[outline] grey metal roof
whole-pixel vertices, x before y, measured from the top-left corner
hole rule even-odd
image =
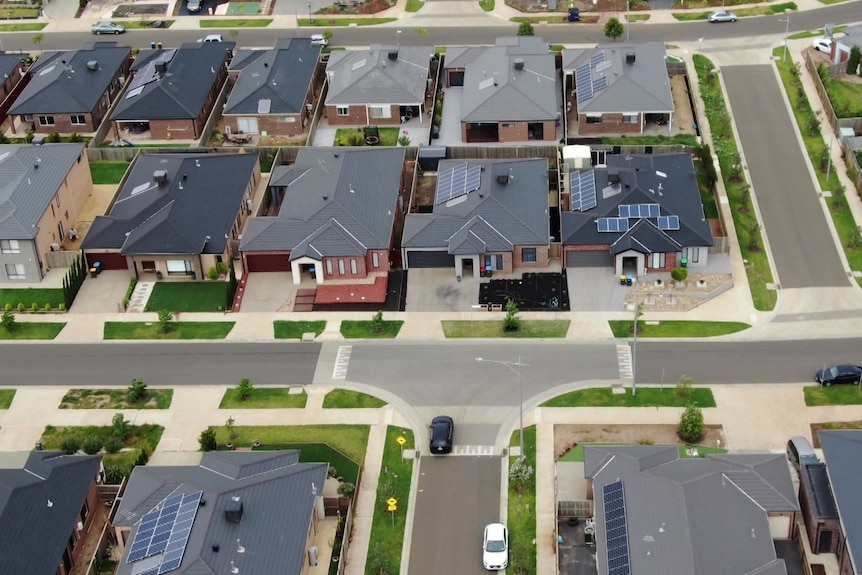
[[[402,46],[398,47],[394,46],[373,46],[368,50],[334,51],[330,53],[326,69],[329,86],[325,105],[374,104],[388,104],[415,105],[424,102],[431,58],[433,54],[433,46]],[[388,56],[393,53],[398,54],[394,61]]]
[[[596,220],[603,217],[618,217],[618,206],[626,204],[660,204],[662,216],[677,215],[680,221],[680,229],[661,232],[681,247],[699,247],[712,246],[714,241],[709,223],[705,218],[693,162],[689,154],[680,154],[620,156],[622,155],[607,155],[607,167],[594,169],[597,206],[586,211],[562,211],[561,216],[561,233],[564,245],[611,245],[626,234],[625,232],[599,232]],[[619,176],[619,185],[610,185],[609,170]],[[638,251],[645,253],[649,246],[639,247]]]
[[[123,254],[219,254],[223,252],[258,161],[257,154],[221,154],[178,153],[174,154],[143,154],[138,156],[124,185],[107,215],[97,216],[82,243],[82,249],[120,249]],[[162,185],[155,181],[154,173],[161,170],[167,171],[167,180]]]
[[[362,254],[369,249],[389,249],[406,151],[402,147],[360,149],[324,148],[302,148],[293,165],[273,168],[269,189],[287,187],[278,216],[249,218],[239,250],[248,252],[289,251],[310,244],[321,257],[356,254],[356,246],[362,246]],[[344,232],[353,237],[344,242]]]
[[[446,58],[446,69],[466,67],[465,71],[461,109],[461,122],[540,121],[556,120],[560,114],[557,96],[561,89],[555,66],[555,58],[542,38],[523,36],[515,38],[498,38],[495,46],[474,49],[456,55],[453,62]],[[515,69],[516,60],[524,65],[521,69]]]
[[[704,458],[679,459],[677,446],[586,446],[585,451],[585,476],[593,479],[596,510],[596,558],[600,575],[608,572],[606,537],[603,515],[602,486],[619,480],[623,483],[631,571],[645,575],[665,575],[669,573],[690,573],[696,575],[710,575],[767,573],[784,575],[786,571],[783,561],[776,558],[769,527],[767,512],[798,512],[788,467],[783,454],[710,455]]]
[[[843,29],[843,35],[835,39],[849,45],[858,44],[862,44],[862,26],[854,26]]]
[[[592,50],[577,50],[578,54],[568,54],[569,50],[563,52],[564,69],[565,73],[571,73],[580,65],[589,61],[592,56],[600,55],[604,57],[605,64],[601,64],[601,69],[594,68],[590,79],[602,74],[607,80],[607,87],[593,93],[591,98],[577,102],[577,110],[579,114],[598,113],[670,113],[674,111],[674,105],[666,63],[666,51],[663,42],[645,42],[641,43],[600,45]],[[626,62],[627,53],[635,53],[635,61],[632,65]]]
[[[66,144],[24,145],[0,145],[0,239],[13,239],[22,240],[35,238],[38,231],[36,227],[40,219],[72,168],[83,154],[84,145],[76,143]]]
[[[225,66],[234,44],[230,42],[203,42],[184,44],[179,49],[141,51],[133,67],[135,74],[129,82],[111,117],[112,120],[129,121],[142,121],[164,119],[193,119],[199,115],[216,80],[220,68]],[[156,70],[156,61],[166,62],[166,71],[163,75]]]
[[[137,466],[131,476],[115,521],[114,526],[134,525],[131,535],[133,539],[141,517],[164,499],[163,489],[154,504],[153,493],[165,485],[176,486],[169,494],[202,491],[206,504],[199,507],[178,573],[207,575],[230,572],[232,562],[244,572],[259,575],[299,573],[305,560],[306,544],[316,494],[322,494],[328,467],[327,463],[298,463],[296,451],[266,451],[262,452],[210,452],[203,456],[199,466]],[[243,505],[243,516],[239,523],[228,522],[224,517],[225,506],[233,497],[239,497]],[[118,566],[118,575],[132,575],[137,565],[128,565],[125,556]],[[240,545],[245,548],[243,553],[237,552]],[[213,551],[213,545],[218,545],[220,551]]]
[[[6,574],[55,575],[90,488],[99,470],[100,456],[68,456],[58,452],[43,451],[30,453],[23,468],[0,469],[0,523],[5,526],[0,532],[0,572]]]
[[[802,488],[809,493],[809,498],[813,505],[813,514],[816,519],[833,519],[838,517],[838,512],[832,492],[827,472],[826,465],[822,463],[814,464],[802,465],[800,469],[800,473]]]
[[[46,52],[36,61],[29,72],[31,79],[8,113],[15,115],[22,114],[59,114],[90,113],[96,106],[116,74],[130,57],[132,51],[128,46],[118,47],[115,42],[96,42],[76,51]],[[91,62],[96,62],[96,70],[91,70],[87,65]]]
[[[517,160],[466,160],[469,167],[482,166],[480,188],[463,196],[464,200],[435,205],[432,214],[407,214],[401,241],[404,248],[432,248],[447,249],[451,253],[484,253],[492,251],[510,251],[512,245],[519,246],[549,245],[550,227],[548,211],[548,167],[546,159],[521,159]],[[462,164],[466,161],[444,160],[439,163],[438,173]],[[472,244],[463,244],[467,230],[475,237]],[[498,183],[498,176],[509,176],[507,184]]]
[[[243,60],[240,74],[232,89],[223,114],[248,114],[261,115],[261,101],[269,100],[269,114],[296,114],[304,111],[305,98],[311,85],[321,48],[320,46],[312,46],[311,39],[303,38],[278,39],[274,49],[265,51],[254,51],[254,56]]]
[[[862,572],[862,501],[862,493],[859,488],[859,479],[862,475],[862,431],[854,430],[820,430],[819,436],[828,475],[854,571],[856,573]]]
[[[16,68],[22,68],[26,60],[30,55],[26,53],[10,53],[0,52],[0,76],[2,76],[2,83],[11,76],[12,76]]]

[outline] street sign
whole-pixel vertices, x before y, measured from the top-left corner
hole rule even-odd
[[[397,510],[397,506],[393,504],[389,504],[391,505],[388,505],[388,509],[386,509],[390,512],[394,512]]]
[[[399,436],[396,440],[399,445],[403,446],[407,441],[403,436]]]
[[[386,502],[389,506],[393,506],[397,505],[398,501],[393,497],[394,498],[389,498]]]

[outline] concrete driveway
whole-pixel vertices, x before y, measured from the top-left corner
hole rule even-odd
[[[471,278],[463,277],[461,283],[457,281],[453,269],[449,268],[441,269],[410,269],[408,275],[406,312],[425,311],[471,311],[471,305],[478,303],[479,287],[479,282]]]
[[[303,283],[298,286],[294,284],[291,272],[259,272],[250,273],[241,305],[241,312],[263,312],[290,311],[291,297],[297,289],[312,289],[316,287],[316,283],[309,278],[303,277]]]
[[[128,288],[132,276],[128,270],[105,270],[95,278],[87,277],[84,282],[69,311],[73,314],[84,313],[112,313],[123,312],[122,301]]]
[[[625,298],[632,288],[619,285],[619,278],[611,267],[567,267],[567,278],[571,311],[623,311],[625,307]]]

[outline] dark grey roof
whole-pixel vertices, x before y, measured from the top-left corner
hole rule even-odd
[[[672,238],[664,230],[659,230],[655,223],[648,219],[641,219],[636,222],[611,245],[611,254],[615,255],[627,251],[632,250],[644,253],[659,253],[679,251],[682,246]]]
[[[203,42],[184,44],[179,49],[152,50],[141,51],[132,69],[136,70],[110,119],[124,121],[137,120],[141,121],[164,119],[193,119],[199,115],[216,80],[220,68],[225,66],[234,44],[230,42]],[[166,62],[166,73],[160,74],[156,68],[157,62]]]
[[[561,88],[555,66],[555,58],[542,38],[522,36],[514,38],[498,38],[495,46],[458,50],[452,59],[447,56],[445,64],[447,69],[465,67],[465,72],[461,111],[461,122],[540,121],[556,120],[560,112],[557,96]],[[523,64],[522,69],[515,69],[516,60]]]
[[[642,43],[598,45],[594,50],[563,50],[564,71],[571,74],[578,66],[589,62],[592,57],[604,58],[604,63],[592,68],[590,82],[601,75],[607,79],[607,87],[593,92],[592,97],[577,103],[578,113],[673,113],[674,105],[666,63],[666,50],[663,42],[646,42]],[[635,62],[631,65],[626,59],[628,53],[635,54]]]
[[[862,493],[859,489],[859,479],[862,475],[862,431],[854,430],[820,430],[819,436],[828,475],[854,571],[856,573],[862,572],[862,501]]]
[[[131,51],[129,47],[119,47],[113,42],[98,42],[76,51],[46,52],[38,59],[29,72],[32,78],[10,110],[10,114],[60,114],[89,113],[95,108],[117,72],[130,57]],[[96,62],[96,70],[91,70],[87,65],[91,62]]]
[[[140,154],[130,170],[127,180],[106,216],[97,216],[82,243],[82,249],[120,249],[123,254],[219,254],[223,252],[258,161],[257,154],[208,154],[178,153],[174,154]],[[167,180],[162,185],[155,181],[154,173],[161,170],[167,171]]]
[[[180,567],[175,573],[208,575],[230,573],[231,561],[245,573],[260,575],[299,573],[305,560],[306,544],[316,494],[322,494],[328,467],[326,463],[298,463],[297,451],[262,451],[258,452],[206,452],[198,466],[135,467],[114,522],[114,526],[134,526],[129,541],[133,540],[140,519],[169,495],[202,491],[206,504],[199,506]],[[225,505],[234,497],[239,497],[243,505],[243,516],[239,523],[228,522],[224,516]],[[118,575],[131,575],[141,562],[129,565],[125,556],[118,566]],[[239,544],[246,549],[242,555],[237,551]],[[219,551],[213,551],[213,545],[219,545]]]
[[[446,248],[450,254],[478,254],[511,250],[513,245],[520,246],[548,245],[550,236],[550,228],[548,210],[548,168],[546,159],[525,159],[521,160],[472,160],[466,161],[442,160],[438,168],[438,174],[447,169],[466,164],[471,167],[482,166],[479,189],[452,201],[436,205],[430,214],[407,214],[401,243],[404,248]],[[508,184],[503,184],[498,181],[498,176],[508,176]]]
[[[330,53],[326,69],[329,85],[325,105],[376,104],[390,104],[413,105],[424,102],[431,58],[433,54],[433,46],[402,46],[398,47],[394,46],[373,46],[368,50],[334,51]],[[397,53],[397,58],[393,60],[389,58],[390,53]]]
[[[843,29],[843,35],[835,39],[835,40],[851,45],[858,44],[862,44],[862,26],[854,26]]]
[[[584,211],[566,211],[561,213],[561,231],[564,245],[612,245],[621,242],[612,253],[618,253],[629,247],[641,253],[651,253],[650,248],[673,247],[670,251],[679,251],[680,247],[699,247],[712,246],[714,242],[710,226],[704,215],[694,166],[690,154],[679,153],[662,155],[607,156],[607,167],[594,168],[597,207]],[[657,230],[655,217],[636,226],[633,219],[629,219],[633,232],[598,232],[597,218],[618,217],[620,204],[660,204],[661,216],[675,215],[679,217],[680,230]],[[611,185],[608,172],[618,175],[619,185]]]
[[[320,53],[321,46],[311,46],[311,39],[303,38],[279,39],[273,50],[255,51],[248,58],[244,57],[238,66],[241,72],[232,89],[223,114],[296,114],[304,111],[305,97],[309,90]]]
[[[669,573],[690,573],[696,575],[711,575],[764,573],[785,575],[784,561],[776,558],[767,516],[767,512],[790,512],[799,510],[787,464],[783,454],[708,455],[704,458],[679,459],[678,446],[586,446],[585,451],[585,476],[592,479],[596,506],[596,559],[600,574],[608,572],[606,533],[603,517],[602,486],[621,480],[624,492],[631,572],[646,575],[665,575]]]
[[[68,456],[58,452],[34,452],[29,455],[23,468],[0,469],[0,522],[4,527],[0,532],[0,572],[6,574],[55,575],[70,537],[76,526],[77,518],[83,507],[90,488],[99,470],[100,456]]]
[[[827,472],[826,465],[822,463],[802,465],[800,469],[800,473],[802,488],[808,492],[812,507],[813,516],[817,519],[831,519],[838,518],[838,513],[832,492]]]
[[[356,255],[359,248],[363,254],[369,249],[389,249],[406,151],[402,148],[350,149],[302,148],[293,165],[274,167],[269,188],[286,188],[284,199],[277,217],[250,217],[241,244],[241,251],[283,251],[299,249],[311,257]]]
[[[2,79],[1,83],[13,75],[16,68],[21,68],[24,66],[24,62],[30,55],[26,53],[10,53],[0,52],[0,79]]]
[[[34,239],[37,233],[36,225],[68,175],[83,153],[84,144],[70,143],[69,144],[21,145],[0,145],[0,239]]]

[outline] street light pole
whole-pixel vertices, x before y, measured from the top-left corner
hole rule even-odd
[[[784,42],[784,46],[782,62],[786,62],[787,50],[788,39],[789,33],[790,15],[786,13],[785,23],[786,21],[786,28]]]
[[[626,41],[628,44],[629,40],[629,29],[631,24],[630,13],[630,0],[627,0],[626,7],[627,5],[626,16]]]
[[[308,11],[309,18],[308,19],[310,24],[314,24],[314,20],[312,17],[312,6],[311,2],[306,2],[306,4]]]
[[[517,363],[498,360],[492,360],[479,357],[474,358],[477,362],[492,363],[504,365],[518,375],[519,385],[519,421],[520,425],[519,434],[521,455],[518,459],[524,459],[524,416],[523,412],[524,394],[522,368],[531,366],[522,362],[522,358],[519,354]],[[516,365],[518,369],[515,370]]]
[[[636,396],[637,391],[636,384],[636,351],[638,327],[638,310],[637,293],[634,291],[634,310],[633,333],[632,360],[632,396]]]
[[[400,36],[402,32],[400,29],[396,31],[396,47],[399,48],[400,48]]]

